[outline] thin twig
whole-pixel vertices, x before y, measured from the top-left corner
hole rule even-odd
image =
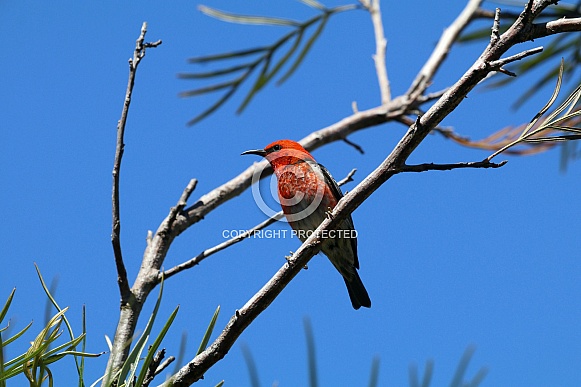
[[[543,47],[535,47],[537,48],[530,49],[508,57],[493,61],[486,63],[489,67],[497,71],[500,71],[504,65],[517,61],[529,56],[539,53],[543,51]]]
[[[390,81],[387,74],[386,59],[386,51],[387,41],[385,37],[380,6],[380,0],[360,0],[360,3],[367,9],[370,14],[374,30],[376,46],[376,52],[373,56],[375,64],[381,96],[382,105],[388,103],[391,99]]]
[[[343,141],[347,144],[356,149],[360,154],[364,154],[365,153],[362,147],[359,145],[346,138],[344,138]]]
[[[165,348],[161,348],[163,349],[157,351],[148,367],[142,386],[143,387],[147,387],[158,373],[157,371],[162,361],[165,356],[165,352],[166,352]]]
[[[495,14],[493,24],[491,31],[490,45],[493,46],[498,42],[500,35],[499,30],[500,32],[500,8],[497,7],[495,10]]]
[[[123,304],[130,296],[130,290],[128,282],[127,274],[123,259],[120,239],[121,227],[120,213],[119,192],[120,172],[122,159],[124,151],[124,135],[125,129],[137,68],[141,60],[145,55],[145,47],[155,47],[161,43],[161,40],[153,44],[144,43],[145,37],[147,30],[147,23],[143,22],[140,35],[136,42],[133,58],[129,60],[129,77],[123,106],[121,116],[117,126],[117,136],[115,156],[113,169],[112,208],[112,233],[111,237],[118,277],[118,283]]]
[[[446,171],[455,169],[468,168],[499,168],[505,165],[508,162],[505,160],[499,163],[493,163],[489,161],[485,160],[484,161],[474,162],[467,162],[448,164],[440,164],[428,163],[416,165],[404,165],[400,167],[395,169],[394,173],[413,172],[422,172],[434,170],[437,171]]]
[[[532,29],[531,34],[533,38],[538,37],[542,37],[565,32],[573,32],[581,30],[581,18],[576,18],[566,19],[562,18],[557,20],[556,20],[545,23],[534,24]]]

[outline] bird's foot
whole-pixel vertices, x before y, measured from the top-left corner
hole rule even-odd
[[[332,208],[328,207],[327,206],[327,210],[325,212],[326,217],[329,219],[333,219],[332,210]]]

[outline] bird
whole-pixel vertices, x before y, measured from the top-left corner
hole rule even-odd
[[[285,216],[297,237],[304,242],[329,214],[343,196],[342,192],[328,170],[322,165],[316,162],[312,155],[297,142],[285,139],[273,142],[263,149],[247,150],[242,155],[254,154],[264,157],[272,167],[278,183],[278,198]],[[329,230],[321,246],[321,250],[328,258],[344,279],[353,308],[371,307],[371,301],[358,273],[359,265],[357,250],[357,235],[351,215],[341,221],[335,230]]]

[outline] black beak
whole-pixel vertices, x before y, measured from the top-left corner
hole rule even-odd
[[[265,150],[261,149],[256,149],[258,150],[249,150],[241,153],[241,155],[246,155],[250,154],[262,156],[262,157],[266,156],[267,152]]]

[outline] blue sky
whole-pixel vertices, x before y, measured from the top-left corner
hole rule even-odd
[[[256,159],[239,155],[243,150],[259,148],[279,138],[297,139],[350,115],[353,100],[361,110],[379,105],[379,93],[372,57],[375,48],[368,14],[359,10],[334,17],[298,72],[281,87],[267,86],[240,116],[234,113],[244,96],[238,95],[214,115],[192,128],[184,124],[216,99],[216,95],[180,100],[178,93],[201,85],[176,78],[177,73],[201,70],[187,63],[186,58],[270,43],[287,29],[226,24],[200,14],[194,1],[154,2],[13,2],[0,3],[0,36],[3,42],[0,78],[0,151],[2,190],[0,235],[4,268],[0,273],[0,297],[5,298],[14,286],[18,290],[9,316],[17,329],[34,320],[33,329],[40,330],[45,300],[32,263],[37,262],[46,280],[58,279],[57,299],[79,332],[82,305],[87,306],[88,351],[105,351],[104,334],[112,337],[117,322],[119,297],[110,239],[111,215],[111,182],[116,124],[120,115],[127,79],[128,63],[143,20],[149,22],[148,40],[163,39],[163,45],[148,52],[138,72],[126,133],[121,188],[122,244],[131,284],[140,265],[147,231],[156,229],[191,178],[199,179],[193,200],[237,175]],[[360,274],[373,302],[372,309],[353,311],[340,276],[323,256],[317,256],[249,328],[225,358],[207,373],[199,385],[212,386],[224,378],[228,387],[250,385],[240,345],[244,343],[252,352],[263,385],[295,386],[308,384],[303,318],[309,317],[313,326],[321,385],[366,385],[373,357],[380,357],[380,385],[408,385],[408,366],[415,362],[422,371],[426,359],[435,360],[433,387],[449,383],[463,351],[470,345],[477,347],[467,375],[484,366],[490,370],[483,385],[580,385],[581,337],[581,264],[579,260],[579,162],[572,162],[566,173],[559,172],[559,150],[529,157],[498,157],[510,161],[501,169],[401,174],[388,181],[352,215],[359,234]],[[222,305],[217,330],[284,264],[284,256],[299,247],[297,238],[249,239],[206,260],[203,264],[167,281],[160,320],[180,304],[179,313],[164,344],[170,354],[177,354],[182,331],[188,331],[187,359],[192,357],[215,307]],[[462,8],[462,2],[445,2],[434,8],[425,0],[402,3],[383,1],[383,14],[388,46],[387,63],[394,96],[405,92],[444,29]],[[480,85],[444,122],[462,134],[479,139],[507,125],[525,123],[543,106],[552,89],[544,89],[516,112],[509,107],[535,77],[532,73],[503,90],[491,91]],[[250,228],[264,219],[248,191],[216,210],[174,241],[164,267],[174,266],[223,241],[222,230]],[[339,179],[356,167],[355,182],[343,188],[350,190],[384,159],[407,129],[395,123],[359,131],[349,138],[365,149],[363,156],[344,143],[334,143],[312,154]],[[229,11],[307,19],[314,11],[295,0],[236,2],[210,0],[204,4]],[[410,158],[409,163],[477,161],[487,156],[488,152],[464,149],[435,135],[429,136]],[[457,79],[479,55],[485,43],[455,47],[430,90],[439,90]],[[91,383],[102,374],[107,358],[87,361],[87,382]],[[58,367],[56,385],[67,385],[75,374]],[[153,307],[149,301],[143,316]]]

